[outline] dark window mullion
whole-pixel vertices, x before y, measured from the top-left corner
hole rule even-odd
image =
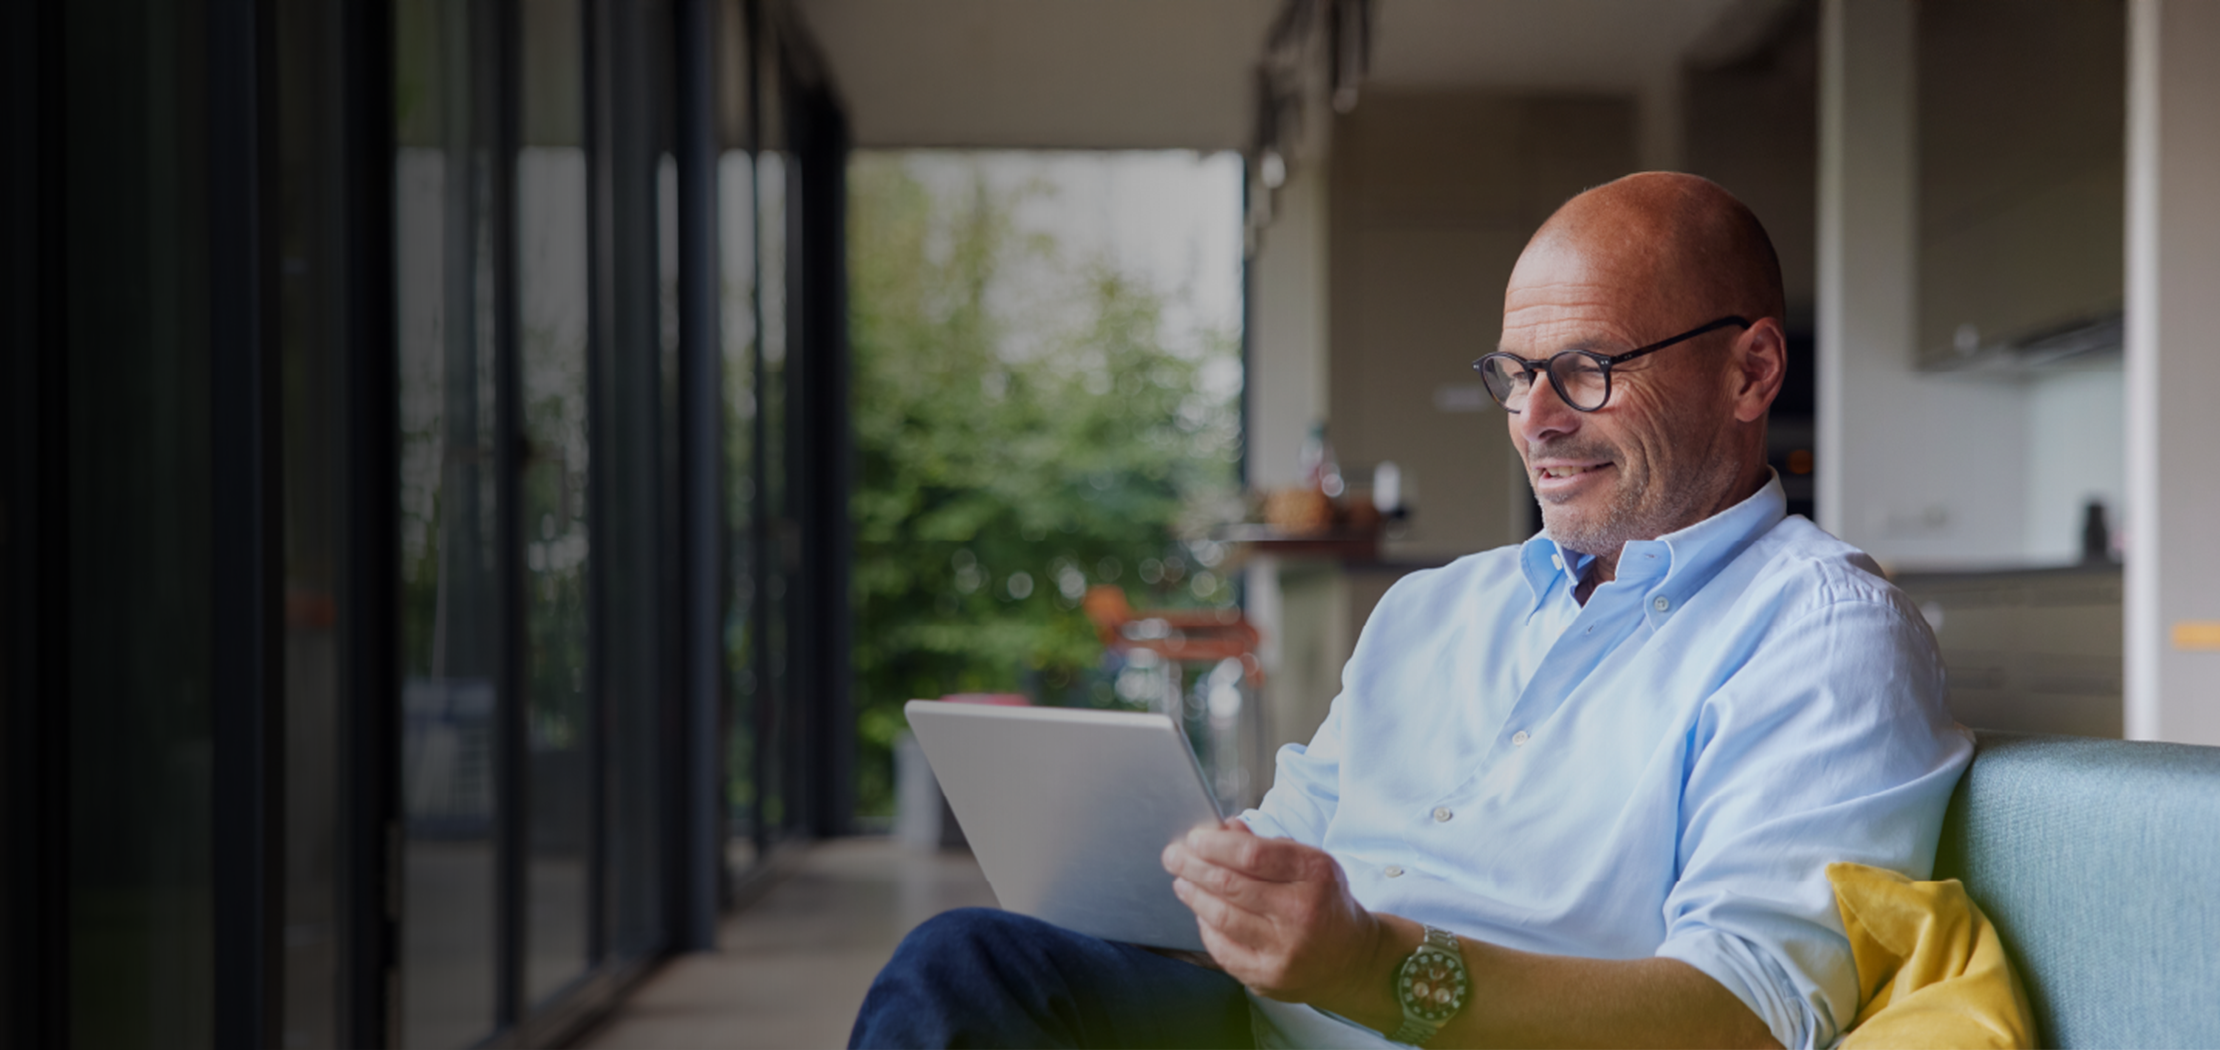
[[[588,526],[597,541],[610,518],[606,464],[611,461],[610,417],[614,264],[611,259],[611,86],[609,79],[610,0],[582,0],[580,7],[586,99],[583,131],[587,150],[588,252],[587,438],[588,448]],[[598,970],[608,957],[610,924],[607,817],[612,780],[607,773],[613,722],[608,703],[610,595],[604,558],[597,553],[587,561],[587,720],[591,728],[587,736],[587,956],[589,968]]]
[[[283,875],[282,586],[278,443],[280,412],[269,240],[276,230],[262,215],[263,194],[274,193],[270,73],[264,8],[254,0],[213,0],[208,7],[209,290],[212,556],[211,681],[213,749],[214,1043],[220,1046],[270,1046],[282,1030]]]
[[[340,6],[345,46],[341,111],[344,128],[346,294],[345,481],[339,658],[344,806],[341,871],[342,944],[340,1045],[385,1046],[396,1041],[401,865],[400,729],[401,665],[400,637],[399,362],[395,325],[393,168],[395,155],[393,9],[390,3],[373,0]]]
[[[754,217],[750,224],[751,281],[750,296],[755,328],[751,338],[752,391],[757,407],[751,415],[751,475],[755,484],[755,498],[751,500],[747,537],[751,570],[750,654],[756,686],[751,705],[753,741],[751,827],[757,864],[765,863],[777,836],[768,825],[766,801],[773,790],[776,738],[772,735],[775,693],[770,660],[771,575],[779,570],[771,544],[771,516],[776,505],[768,481],[768,372],[764,356],[765,334],[763,247],[762,226],[764,215],[760,157],[763,145],[763,92],[768,57],[776,53],[764,44],[765,23],[761,0],[745,0],[748,45],[747,146],[751,169],[749,183]]]
[[[525,432],[518,339],[516,161],[519,144],[521,23],[517,0],[476,0],[487,49],[478,53],[479,82],[471,92],[490,134],[487,226],[491,250],[495,418],[497,626],[495,744],[495,1024],[497,1032],[515,1027],[523,1011],[525,940],[529,905],[526,872],[529,821],[525,737],[528,680],[522,475],[531,454]]]
[[[798,235],[790,252],[798,279],[788,293],[801,318],[790,361],[798,362],[801,398],[796,413],[796,498],[801,526],[800,644],[795,658],[805,671],[795,687],[803,736],[797,744],[807,828],[817,838],[848,834],[853,807],[854,720],[850,695],[849,524],[850,456],[848,315],[845,291],[848,127],[837,100],[824,83],[812,83],[794,94],[793,151],[799,170]]]
[[[711,0],[678,0],[675,27],[680,327],[681,591],[685,670],[681,686],[683,732],[669,744],[681,774],[676,780],[679,817],[668,854],[673,865],[670,944],[677,951],[714,948],[724,820],[721,803],[723,742],[718,733],[726,678],[722,635],[726,572],[722,563],[723,483],[723,385],[721,341],[715,98],[715,6]]]
[[[9,856],[0,877],[0,1045],[61,1046],[69,1044],[69,709],[40,700],[69,694],[69,602],[68,399],[65,183],[62,10],[48,5],[17,4],[5,16],[6,105],[19,152],[0,171],[0,203],[8,212],[4,289],[8,337],[0,381],[0,522],[0,779],[0,835],[5,835]]]

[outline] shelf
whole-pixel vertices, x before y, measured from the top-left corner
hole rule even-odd
[[[1229,527],[1216,537],[1219,541],[1236,547],[1241,553],[1249,555],[1268,555],[1284,558],[1369,562],[1379,560],[1380,530],[1356,532],[1290,533],[1268,525],[1246,524]]]

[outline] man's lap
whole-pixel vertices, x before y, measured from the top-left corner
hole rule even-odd
[[[850,1046],[1024,1046],[1215,1047],[1252,1045],[1248,999],[1242,985],[1222,973],[1129,945],[1106,941],[1012,913],[976,908],[946,912],[913,930],[875,980],[858,1015]]]

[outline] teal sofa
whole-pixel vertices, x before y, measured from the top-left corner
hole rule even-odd
[[[2028,992],[2045,1047],[2220,1047],[2220,748],[1982,731],[1975,759],[1955,790],[1938,852],[1936,878],[1959,878],[1997,926]]]

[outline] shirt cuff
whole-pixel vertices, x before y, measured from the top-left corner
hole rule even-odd
[[[1658,957],[1677,959],[1710,976],[1747,1006],[1767,1026],[1776,1042],[1789,1050],[1811,1050],[1816,1045],[1831,1045],[1835,1038],[1831,1022],[1824,1025],[1786,972],[1771,958],[1740,937],[1709,928],[1695,928],[1674,934],[1655,951]]]
[[[1265,838],[1287,839],[1292,837],[1277,820],[1259,809],[1248,809],[1237,816],[1255,835]]]

